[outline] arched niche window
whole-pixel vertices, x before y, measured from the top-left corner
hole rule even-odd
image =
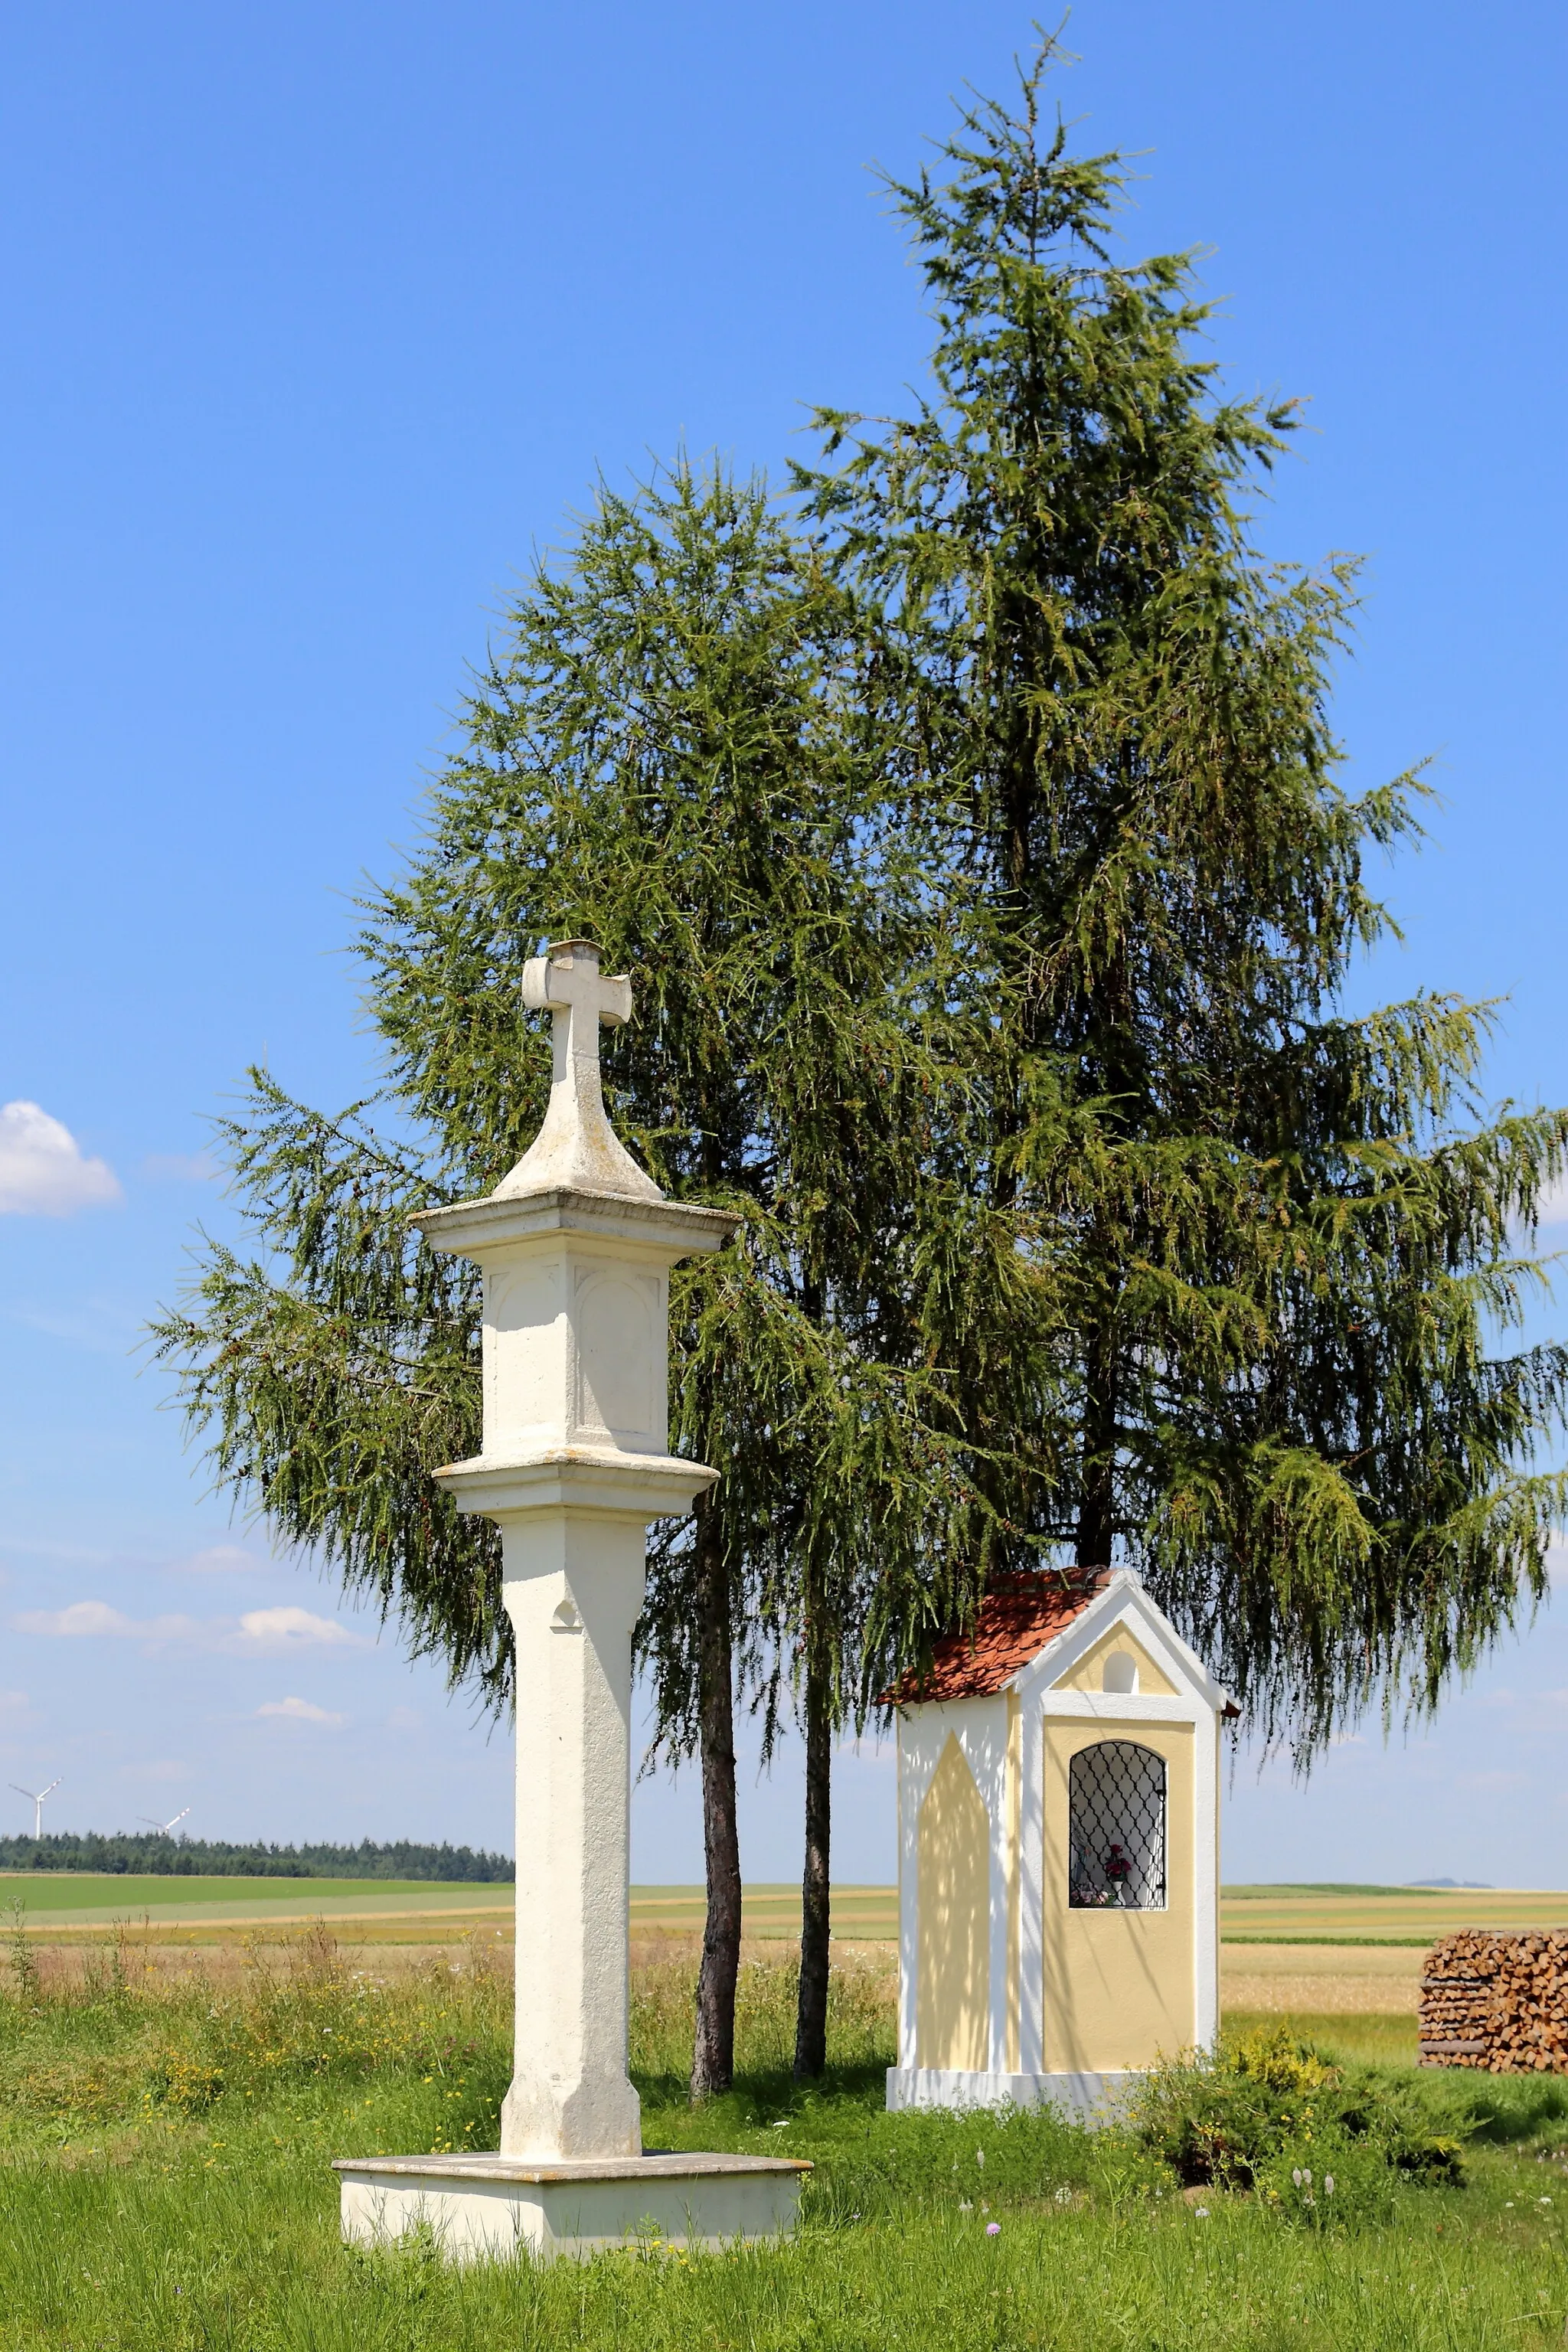
[[[1069,1759],[1069,1907],[1157,1909],[1166,1906],[1166,1768],[1163,1758],[1132,1741],[1110,1740],[1081,1749]]]

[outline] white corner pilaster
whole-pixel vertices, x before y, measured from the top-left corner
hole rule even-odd
[[[1020,1916],[1019,2070],[1027,2076],[1044,2073],[1044,1825],[1043,1822],[1044,1770],[1043,1710],[1037,1695],[1024,1699],[1022,1713],[1020,1815]]]
[[[918,1908],[919,1888],[918,1851],[919,1807],[930,1778],[930,1768],[918,1779],[910,1722],[901,1714],[896,1718],[897,1760],[899,1928],[898,2030],[898,2063],[903,2069],[916,2065],[918,1990]]]
[[[1219,1951],[1218,1948],[1219,1856],[1219,1744],[1223,1718],[1213,1714],[1196,1723],[1194,1733],[1194,1816],[1193,1832],[1194,1864],[1194,2046],[1206,2052],[1215,2048],[1219,2030]]]

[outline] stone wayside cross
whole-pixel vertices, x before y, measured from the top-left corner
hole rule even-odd
[[[600,1023],[620,1025],[631,1020],[631,988],[628,977],[601,977],[598,950],[586,941],[573,940],[554,945],[547,956],[531,959],[523,966],[522,994],[526,1007],[552,1014],[552,1082],[545,1119],[530,1150],[497,1188],[494,1198],[515,1198],[555,1184],[655,1201],[662,1197],[654,1182],[636,1163],[612,1131],[603,1108],[599,1055]]]
[[[516,1640],[516,1979],[513,2080],[503,2107],[499,2155],[342,2160],[344,2230],[355,2239],[392,2236],[425,2221],[458,2252],[496,2250],[522,2238],[542,2253],[616,2242],[655,2220],[670,2240],[700,2242],[772,2233],[793,2223],[801,2167],[756,2158],[643,2156],[638,2098],[626,2073],[631,1636],[643,1602],[647,1527],[656,1518],[683,1515],[718,1473],[667,1452],[668,1271],[682,1257],[720,1248],[738,1222],[726,1213],[668,1202],[614,1136],[602,1108],[599,1024],[630,1020],[630,981],[601,976],[597,949],[573,940],[524,966],[524,1003],[553,1015],[553,1076],[546,1119],[531,1149],[489,1197],[426,1213],[416,1220],[432,1248],[474,1258],[483,1269],[482,1453],[434,1473],[462,1509],[489,1516],[501,1529],[503,1592]]]

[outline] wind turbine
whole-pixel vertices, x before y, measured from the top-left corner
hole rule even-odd
[[[159,1835],[167,1836],[177,1823],[186,1816],[191,1809],[187,1805],[168,1822],[160,1823],[150,1817],[140,1817],[147,1825],[153,1827]]]
[[[42,1808],[46,1798],[62,1783],[58,1778],[40,1792],[27,1791],[17,1784],[8,1784],[18,1793],[22,1793],[35,1804],[35,1838],[40,1838],[42,1833]]]

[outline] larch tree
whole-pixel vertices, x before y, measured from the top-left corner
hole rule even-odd
[[[457,1515],[429,1472],[474,1450],[479,1430],[479,1294],[469,1271],[427,1251],[406,1223],[414,1208],[488,1191],[537,1128],[548,1087],[549,1041],[523,1014],[521,968],[542,938],[585,935],[636,978],[636,1015],[605,1056],[614,1118],[666,1192],[738,1213],[737,1242],[672,1280],[671,1443],[721,1472],[691,1521],[656,1529],[640,1643],[667,1753],[700,1759],[709,1900],[698,1996],[693,2093],[729,2084],[741,1925],[733,1716],[738,1683],[773,1710],[793,1682],[806,1734],[808,1810],[799,2066],[825,2064],[832,1736],[942,1619],[972,1605],[994,1509],[951,1375],[951,1330],[1007,1321],[1013,1295],[1031,1281],[1007,1219],[978,1214],[954,1151],[974,1052],[962,986],[944,988],[942,909],[887,818],[878,693],[850,601],[778,521],[763,487],[679,467],[633,499],[602,492],[565,565],[537,567],[464,711],[463,742],[435,788],[426,834],[403,877],[371,900],[362,940],[369,1008],[391,1058],[384,1096],[332,1120],[290,1100],[263,1074],[223,1140],[261,1255],[206,1244],[189,1296],[159,1331],[194,1425],[207,1433],[218,1481],[361,1591],[499,1709],[510,1697],[511,1658],[494,1530]]]
[[[1476,1091],[1489,1008],[1430,994],[1352,1019],[1343,1003],[1352,961],[1390,928],[1366,881],[1366,861],[1418,832],[1419,777],[1349,795],[1327,715],[1330,667],[1352,618],[1353,566],[1305,573],[1265,562],[1252,544],[1245,499],[1287,443],[1294,407],[1229,400],[1197,343],[1207,319],[1186,256],[1124,263],[1113,241],[1120,159],[1079,155],[1040,113],[1052,41],[1021,78],[1018,104],[967,103],[934,171],[892,190],[921,262],[937,326],[931,395],[901,420],[820,411],[825,457],[796,483],[843,580],[898,654],[925,785],[908,803],[937,871],[967,877],[969,961],[994,973],[1002,1027],[987,1090],[986,1198],[1026,1229],[1058,1371],[1073,1434],[1010,1541],[1091,1566],[1124,1555],[1268,1733],[1307,1756],[1373,1697],[1422,1708],[1543,1590],[1545,1546],[1565,1504],[1563,1478],[1542,1465],[1563,1423],[1568,1359],[1555,1344],[1500,1350],[1543,1276],[1528,1245],[1542,1192],[1563,1164],[1568,1117],[1554,1109],[1483,1111]]]

